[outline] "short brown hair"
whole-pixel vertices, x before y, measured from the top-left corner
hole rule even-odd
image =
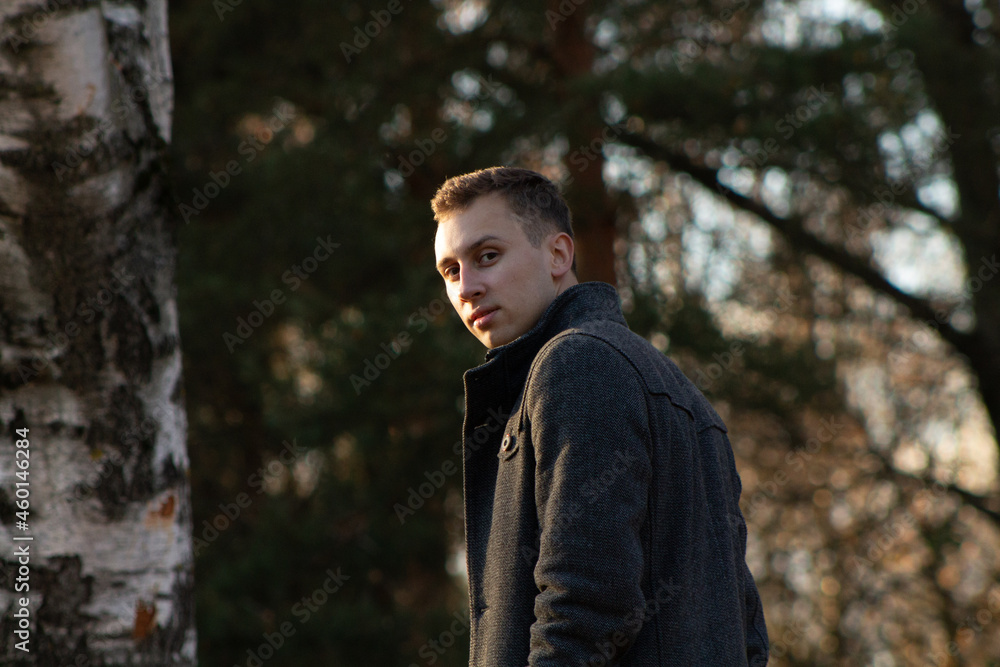
[[[438,190],[431,202],[434,216],[438,223],[450,215],[467,210],[478,197],[496,193],[503,197],[518,220],[526,236],[533,247],[537,248],[549,234],[563,232],[573,238],[571,213],[557,186],[544,176],[532,170],[514,167],[499,166],[480,170],[448,179]],[[576,258],[574,254],[571,270],[576,274]]]

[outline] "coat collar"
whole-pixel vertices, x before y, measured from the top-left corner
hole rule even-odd
[[[509,343],[486,351],[484,364],[468,370],[464,375],[467,402],[471,400],[470,389],[489,387],[490,402],[497,401],[510,405],[523,388],[531,363],[541,348],[558,333],[592,320],[610,320],[627,326],[615,288],[608,283],[592,281],[573,285],[562,292],[551,302],[534,327]]]

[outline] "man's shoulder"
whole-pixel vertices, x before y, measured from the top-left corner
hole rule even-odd
[[[674,364],[646,340],[623,325],[613,321],[600,320],[583,323],[558,333],[543,345],[532,362],[530,376],[545,368],[561,368],[561,377],[585,380],[589,377],[599,377],[611,372],[636,374],[643,381],[647,390],[657,393],[665,392],[664,381],[674,379],[667,369]],[[683,378],[678,369],[677,374]]]
[[[672,404],[688,413],[696,421],[717,426],[725,430],[724,424],[704,395],[670,358],[644,338],[620,323],[606,320],[595,320],[562,331],[547,342],[538,353],[531,367],[554,365],[582,370],[582,375],[592,375],[597,379],[610,372],[634,372],[641,380],[646,391],[651,394],[667,396]]]
[[[625,359],[647,383],[652,391],[662,391],[664,382],[678,379],[669,374],[664,379],[662,371],[676,367],[671,360],[644,338],[620,323],[607,320],[597,320],[586,322],[561,332],[548,341],[541,349],[535,359],[535,363],[558,356],[563,361],[582,362],[591,357],[606,360],[616,357]],[[677,368],[678,375],[683,376]]]

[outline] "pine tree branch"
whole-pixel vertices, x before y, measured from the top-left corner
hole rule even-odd
[[[925,488],[938,487],[949,493],[959,497],[964,504],[970,505],[992,520],[996,525],[1000,525],[1000,511],[991,506],[995,504],[996,499],[975,494],[955,484],[941,482],[933,479],[928,475],[920,476],[901,471],[894,467],[886,456],[878,452],[871,452],[881,462],[885,476],[891,477],[893,482],[897,483],[901,481],[921,483]]]
[[[915,318],[923,320],[961,353],[972,358],[976,356],[975,341],[971,335],[959,331],[946,322],[940,323],[935,315],[936,309],[930,302],[902,291],[890,282],[867,262],[822,240],[804,229],[801,218],[780,218],[763,204],[723,186],[718,180],[718,170],[697,165],[686,156],[670,151],[654,141],[633,133],[626,132],[617,137],[619,141],[639,149],[649,157],[666,162],[673,170],[689,174],[694,180],[717,193],[735,207],[754,214],[780,232],[794,247],[810,253],[857,277],[873,290],[886,295],[907,308]]]

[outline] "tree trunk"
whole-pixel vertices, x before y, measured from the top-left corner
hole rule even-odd
[[[594,63],[594,48],[586,27],[587,7],[559,0],[549,0],[545,17],[549,27],[552,58],[558,73],[559,84],[555,93],[567,102],[573,99],[583,100],[585,114],[579,125],[569,127],[571,188],[568,194],[573,217],[578,274],[581,281],[601,281],[617,285],[614,244],[617,234],[616,228],[615,203],[609,196],[603,178],[603,146],[611,135],[607,127],[601,124],[598,96],[580,96],[570,85],[574,79],[591,75]]]
[[[980,383],[978,388],[993,425],[995,438],[1000,446],[1000,282],[997,256],[1000,251],[1000,181],[995,150],[990,144],[994,134],[1000,132],[997,122],[997,93],[979,84],[993,77],[995,70],[972,39],[973,27],[969,14],[960,8],[942,11],[942,36],[932,46],[903,30],[904,45],[914,51],[926,86],[945,125],[954,142],[950,147],[954,181],[959,194],[960,216],[954,223],[954,231],[962,244],[966,259],[967,278],[964,286],[975,314],[975,328],[968,344],[958,350],[969,358],[971,370]]]
[[[47,665],[194,665],[193,566],[186,430],[174,281],[175,241],[163,161],[170,134],[172,91],[165,0],[105,3],[55,0],[12,0],[0,7],[0,556],[4,575],[0,595],[0,663]],[[26,612],[28,636],[18,633]]]

